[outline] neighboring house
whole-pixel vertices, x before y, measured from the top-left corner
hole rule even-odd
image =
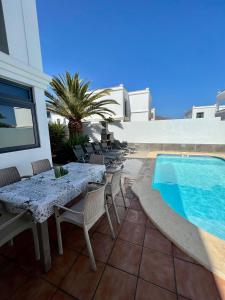
[[[125,87],[121,83],[121,85],[111,88],[111,92],[109,96],[104,98],[113,99],[117,101],[119,105],[108,105],[108,108],[114,111],[115,113],[114,119],[118,121],[124,121],[128,122],[133,121],[146,121],[150,120],[151,112],[150,108],[152,99],[150,92],[148,88],[141,90],[136,91],[128,92]],[[63,124],[67,124],[69,122],[65,118],[55,114],[47,112],[48,118],[49,121]],[[94,122],[101,121],[100,117],[96,116],[97,117],[93,117],[87,118],[83,121],[89,121]]]
[[[219,116],[216,115],[217,109],[216,103],[215,105],[201,106],[193,106],[192,109],[188,111],[185,115],[186,118],[199,119],[214,119]],[[225,109],[225,105],[220,107],[221,109]]]
[[[219,91],[217,95],[216,111],[216,117],[220,117],[222,119],[220,120],[225,120],[225,105],[221,105],[222,102],[225,102],[225,90],[221,91]]]
[[[0,0],[0,168],[12,166],[17,166],[22,175],[31,174],[31,161],[46,158],[51,159],[47,117],[46,116],[46,106],[44,92],[51,78],[43,73],[41,53],[35,0]]]

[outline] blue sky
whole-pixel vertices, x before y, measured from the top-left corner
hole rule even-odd
[[[82,78],[92,80],[92,88],[109,87],[123,83],[129,91],[149,87],[152,93],[153,101],[152,106],[156,108],[158,115],[174,117],[180,117],[193,105],[205,105],[214,103],[217,91],[225,88],[225,0],[156,0],[152,1],[114,0],[37,0],[37,4],[44,71],[51,75],[57,75],[67,70],[71,72],[79,72]]]

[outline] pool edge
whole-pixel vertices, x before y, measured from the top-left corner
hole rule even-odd
[[[155,163],[156,159],[147,159],[141,170],[132,187],[133,191],[137,196],[143,209],[152,222],[158,227],[163,234],[169,238],[172,242],[202,265],[219,277],[225,279],[225,264],[224,260],[225,246],[225,241],[222,240],[199,228],[179,215],[168,206],[162,198],[158,190],[153,190],[151,184],[154,172]]]

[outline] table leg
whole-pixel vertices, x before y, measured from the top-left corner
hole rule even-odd
[[[45,222],[37,224],[38,230],[39,239],[40,249],[41,261],[43,265],[45,273],[46,272],[48,272],[50,270],[51,266],[51,255],[49,239],[48,224],[48,223],[46,220]]]

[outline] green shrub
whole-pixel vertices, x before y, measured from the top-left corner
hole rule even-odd
[[[71,148],[76,145],[83,145],[89,142],[89,137],[86,135],[84,135],[80,133],[74,133],[69,139],[67,142],[67,143]]]
[[[49,123],[49,129],[50,141],[52,153],[53,157],[54,156],[58,155],[62,149],[65,142],[65,126],[61,124],[55,123]]]

